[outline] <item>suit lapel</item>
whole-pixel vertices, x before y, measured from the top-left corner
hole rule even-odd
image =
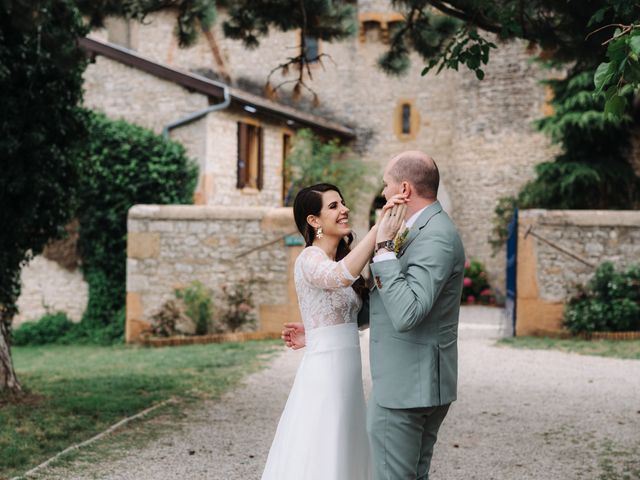
[[[409,233],[397,257],[401,257],[411,243],[417,236],[420,230],[426,226],[431,219],[442,211],[442,208],[438,200],[425,209],[420,215],[409,231]]]

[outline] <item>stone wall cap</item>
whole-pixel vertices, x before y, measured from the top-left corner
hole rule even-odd
[[[214,220],[222,219],[241,220],[262,220],[266,217],[286,221],[293,218],[292,208],[288,207],[281,208],[265,207],[217,206],[187,205],[135,205],[129,209],[128,216],[129,219],[143,220],[205,220],[209,219]]]
[[[640,227],[640,211],[634,210],[556,210],[534,209],[527,209],[518,211],[519,219],[529,222],[534,221],[540,225],[557,226],[583,226]]]

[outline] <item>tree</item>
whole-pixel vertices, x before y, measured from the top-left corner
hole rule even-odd
[[[321,183],[332,183],[339,187],[348,206],[353,209],[357,204],[355,200],[360,194],[368,190],[373,190],[373,185],[368,181],[372,172],[370,166],[359,158],[352,155],[348,148],[341,146],[337,140],[326,142],[315,136],[311,130],[303,129],[297,133],[291,154],[287,156],[285,165],[286,177],[291,181],[285,199],[285,205],[291,206],[298,192],[305,186]]]
[[[147,13],[164,8],[176,8],[179,12],[176,31],[182,46],[194,40],[200,24],[205,28],[215,19],[215,4],[202,0],[133,0],[126,2],[107,0],[97,2],[86,0],[7,0],[0,3],[0,103],[4,107],[0,119],[0,159],[2,171],[0,178],[0,223],[2,227],[0,235],[0,392],[20,393],[21,387],[13,369],[9,338],[11,321],[16,312],[16,301],[20,291],[20,270],[27,262],[41,251],[48,240],[60,237],[75,208],[81,164],[72,152],[76,143],[86,141],[86,117],[82,110],[82,76],[87,60],[77,44],[77,38],[85,35],[91,26],[100,25],[107,14],[142,19]]]
[[[67,152],[76,140],[85,135],[83,115],[78,106],[82,97],[82,70],[85,61],[83,55],[75,48],[76,38],[87,33],[77,10],[61,2],[50,2],[40,10],[29,10],[26,4],[5,2],[0,5],[0,99],[4,113],[0,118],[0,156],[2,164],[0,179],[0,223],[2,227],[0,238],[0,391],[7,389],[19,393],[20,386],[13,371],[8,340],[10,322],[16,311],[15,303],[20,291],[20,269],[31,258],[40,252],[47,241],[60,235],[73,207],[78,175],[77,165]],[[27,11],[33,14],[28,22],[25,16]],[[48,21],[54,15],[58,22]]]
[[[628,99],[630,93],[637,93],[640,88],[640,24],[623,25],[619,24],[610,26],[617,27],[613,37],[604,43],[608,43],[607,52],[608,62],[602,62],[598,67],[594,75],[594,82],[597,95],[607,87],[605,94],[606,101],[605,112],[610,113],[617,117],[621,117],[629,104]]]
[[[495,34],[500,40],[522,39],[540,47],[556,62],[565,64],[578,71],[594,68],[604,59],[610,34],[605,27],[613,24],[632,25],[640,15],[640,4],[626,0],[587,0],[579,2],[569,2],[558,0],[416,0],[389,0],[393,7],[403,13],[405,19],[393,33],[389,49],[380,60],[380,64],[387,72],[397,74],[405,72],[409,64],[409,53],[416,51],[426,63],[424,74],[434,68],[457,68],[464,64],[482,78],[482,65],[488,63],[494,44],[485,38],[487,33]],[[303,0],[267,0],[260,2],[249,0],[237,0],[229,8],[229,18],[224,25],[225,34],[232,38],[241,39],[248,48],[255,48],[271,28],[288,31],[297,29],[328,41],[339,40],[353,31],[354,13],[349,1]],[[288,60],[304,66],[303,55]]]

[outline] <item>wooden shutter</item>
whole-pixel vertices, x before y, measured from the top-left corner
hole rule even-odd
[[[240,189],[245,187],[247,183],[247,178],[249,158],[248,159],[249,153],[248,125],[238,122],[238,146],[237,169],[237,188]]]
[[[258,145],[258,154],[257,165],[258,169],[257,174],[257,188],[262,191],[263,185],[263,174],[264,166],[263,168],[264,163],[263,158],[263,127],[256,127],[256,133]]]

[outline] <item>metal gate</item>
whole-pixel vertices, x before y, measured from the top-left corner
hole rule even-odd
[[[510,221],[508,227],[508,234],[506,248],[506,290],[505,309],[507,317],[511,322],[514,337],[516,333],[516,290],[517,284],[516,280],[517,272],[517,250],[518,228],[518,209],[516,208]]]

